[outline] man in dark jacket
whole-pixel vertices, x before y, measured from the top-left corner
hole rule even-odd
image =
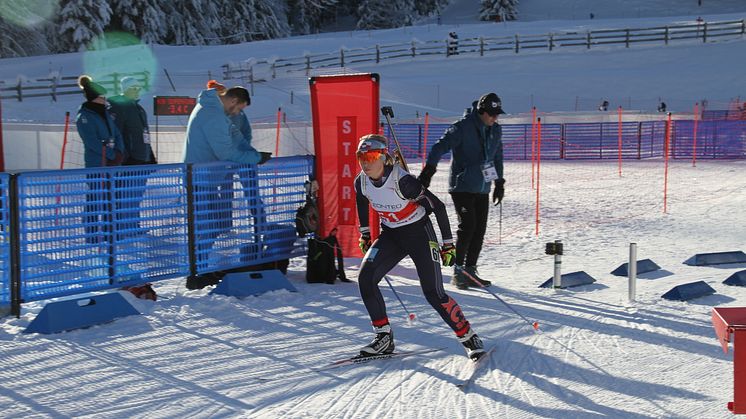
[[[492,200],[495,205],[501,203],[504,193],[502,130],[497,123],[498,115],[503,113],[500,98],[494,93],[489,93],[482,96],[477,103],[476,111],[470,113],[452,125],[435,144],[428,155],[426,165],[419,177],[422,184],[428,187],[442,155],[452,151],[449,184],[449,191],[457,211],[459,223],[457,233],[455,266],[452,283],[462,290],[474,284],[471,278],[480,282],[482,286],[488,286],[492,283],[479,277],[476,266],[483,242],[487,222],[491,184],[495,184]]]
[[[138,165],[151,164],[156,162],[151,146],[151,141],[146,112],[139,102],[142,86],[136,78],[129,76],[121,78],[120,84],[122,93],[108,99],[117,125],[122,134],[126,149],[126,155],[123,165]]]

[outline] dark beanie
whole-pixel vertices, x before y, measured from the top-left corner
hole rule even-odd
[[[83,91],[87,101],[91,101],[95,99],[100,96],[104,96],[107,94],[107,90],[102,86],[94,82],[90,76],[86,75],[81,75],[78,79],[78,85]]]

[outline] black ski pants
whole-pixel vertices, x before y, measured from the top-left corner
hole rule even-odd
[[[385,303],[379,285],[380,280],[406,256],[410,256],[415,265],[423,293],[426,299],[459,337],[469,331],[469,324],[456,301],[444,292],[440,263],[439,247],[435,232],[429,218],[426,217],[415,223],[395,228],[383,228],[381,234],[364,257],[358,279],[360,293],[373,325],[384,324],[388,322]]]
[[[459,222],[457,231],[456,252],[455,264],[462,266],[476,266],[482,247],[487,224],[489,205],[489,194],[458,192],[452,192],[451,195],[458,217]]]

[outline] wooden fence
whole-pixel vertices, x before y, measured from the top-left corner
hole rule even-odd
[[[27,79],[19,77],[15,85],[9,85],[0,81],[0,99],[15,99],[22,101],[27,98],[50,97],[56,102],[59,95],[81,94],[81,90],[77,84],[78,76],[50,76],[36,79]],[[109,96],[120,94],[120,81],[122,77],[131,76],[139,80],[142,84],[145,90],[149,90],[150,82],[150,76],[148,72],[137,72],[133,73],[114,73],[94,79],[95,82],[106,88]]]
[[[362,63],[378,63],[385,60],[400,59],[414,59],[414,57],[440,55],[447,57],[455,55],[480,55],[505,52],[518,53],[524,50],[544,49],[550,51],[559,48],[579,47],[589,49],[594,46],[609,45],[623,45],[627,48],[636,43],[661,43],[666,45],[670,42],[686,40],[700,40],[704,43],[723,37],[745,36],[746,30],[746,21],[742,20],[713,22],[698,21],[694,23],[645,28],[606,29],[569,32],[560,32],[537,35],[520,35],[497,37],[481,37],[460,39],[455,49],[452,40],[411,41],[406,43],[382,44],[364,48],[341,48],[338,52],[314,54],[270,60],[262,59],[239,63],[231,63],[223,65],[224,79],[239,79],[248,84],[276,78],[279,72],[289,73],[303,71],[307,77],[312,70],[330,67],[344,67],[351,64]]]

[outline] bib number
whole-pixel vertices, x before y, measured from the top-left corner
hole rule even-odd
[[[490,182],[497,179],[498,177],[496,170],[493,163],[486,163],[481,166],[482,172],[483,177],[485,182]]]

